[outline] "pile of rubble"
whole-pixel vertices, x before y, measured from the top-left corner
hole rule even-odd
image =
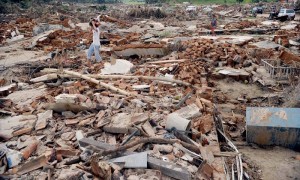
[[[85,44],[90,44],[90,33],[79,30],[66,31],[62,30],[57,30],[53,32],[52,32],[47,36],[40,39],[39,38],[35,47],[39,48],[43,48],[44,51],[50,52],[54,51],[58,49],[60,50],[67,49],[73,49],[78,46]],[[83,42],[82,43],[82,39],[84,39],[87,41]]]
[[[39,74],[47,74],[30,80],[31,84],[19,84],[12,87],[2,87],[1,92],[11,94],[1,101],[1,113],[15,115],[1,120],[1,138],[12,143],[5,148],[0,149],[6,156],[8,163],[3,159],[3,167],[13,168],[8,172],[20,175],[27,174],[42,176],[53,176],[61,180],[69,176],[81,176],[88,177],[92,174],[101,178],[116,178],[122,176],[127,177],[128,168],[152,168],[145,171],[159,178],[166,175],[178,179],[189,179],[194,176],[201,177],[224,177],[224,171],[221,158],[215,155],[220,154],[214,125],[212,97],[208,90],[206,79],[202,77],[200,82],[190,84],[183,81],[161,77],[149,76],[103,75],[83,75],[77,72],[69,70],[44,69]],[[177,74],[182,80],[188,71],[185,66],[181,65]],[[211,165],[204,163],[204,156],[210,161]],[[33,171],[42,167],[47,171]],[[21,95],[26,92],[31,95],[25,97]],[[181,124],[176,122],[179,117]],[[159,70],[155,73],[165,73]],[[111,85],[111,78],[115,79]],[[16,87],[19,91],[13,92]],[[94,78],[104,79],[100,81]],[[79,168],[84,171],[75,170]]]
[[[242,29],[247,28],[254,27],[258,26],[258,23],[246,20],[243,21],[235,22],[233,22],[229,23],[224,26],[224,29]]]
[[[140,7],[136,9],[132,9],[128,12],[128,16],[130,17],[137,18],[149,18],[153,17],[158,18],[166,18],[167,16],[165,12],[164,12],[159,8],[142,8]]]
[[[25,37],[32,37],[32,29],[36,23],[31,19],[27,18],[18,18],[18,19],[12,22],[3,22],[1,23],[0,38],[0,45],[1,45],[7,42],[12,42],[21,39]]]
[[[248,58],[245,50],[242,48],[234,44],[222,43],[212,41],[214,40],[208,39],[194,39],[194,40],[183,42],[183,46],[186,47],[186,50],[179,54],[179,58],[183,59],[186,58],[195,60],[200,59],[202,58],[211,60],[218,67],[220,63],[225,66],[227,65],[233,67],[241,65],[243,65],[243,62]]]

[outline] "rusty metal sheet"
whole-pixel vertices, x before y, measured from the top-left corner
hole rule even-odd
[[[300,108],[281,108],[259,107],[247,107],[246,113],[247,143],[255,143],[259,145],[278,145],[290,148],[295,150],[300,151]]]

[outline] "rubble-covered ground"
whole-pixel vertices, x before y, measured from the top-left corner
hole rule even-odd
[[[185,4],[167,5],[127,5],[123,4],[103,5],[71,3],[62,5],[58,2],[19,11],[19,13],[1,15],[0,40],[0,179],[168,179],[296,179],[300,177],[300,156],[299,152],[277,147],[264,147],[246,143],[246,107],[289,107],[300,108],[300,21],[299,13],[293,21],[268,20],[268,14],[273,3],[265,3],[265,12],[254,17],[250,12],[253,4],[198,6],[196,12],[187,12]],[[90,65],[86,59],[87,49],[92,41],[92,35],[88,25],[88,20],[101,14],[101,54],[103,61]],[[216,37],[211,35],[210,26],[210,16],[214,13],[217,17]],[[277,69],[288,69],[283,72]]]

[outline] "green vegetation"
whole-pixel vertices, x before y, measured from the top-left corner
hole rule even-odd
[[[190,3],[195,5],[206,4],[225,4],[225,2],[228,4],[232,4],[237,3],[237,0],[177,0],[173,1],[175,0],[170,0],[170,3],[175,3],[190,2]]]
[[[245,3],[249,3],[261,1],[263,2],[267,2],[278,1],[276,0],[122,0],[123,3],[128,4],[143,4],[148,3],[146,4],[158,3],[162,3],[166,2],[170,4],[175,4],[179,3],[188,2],[194,5],[207,4],[228,4]]]
[[[107,6],[106,5],[102,5],[98,7],[99,12],[100,11],[104,11],[107,10]]]
[[[157,4],[168,3],[173,5],[179,3],[188,2],[195,5],[206,4],[235,4],[240,2],[244,3],[248,3],[262,1],[267,2],[276,1],[278,0],[62,0],[65,2],[72,2],[87,3],[85,2],[92,3],[97,3],[101,4],[106,3],[115,3],[122,2],[126,4],[142,5],[143,4],[153,4],[153,3]],[[8,13],[8,8],[6,7],[10,7],[12,4],[16,4],[20,7],[25,9],[30,7],[31,5],[35,4],[39,4],[48,3],[55,0],[0,0],[0,13]],[[98,9],[103,11],[107,8],[103,6]],[[295,6],[299,8],[300,8],[300,0],[298,0],[298,6]],[[66,7],[63,7],[64,10],[68,10],[70,8]]]
[[[298,0],[295,4],[296,9],[300,9],[300,0]]]
[[[140,5],[145,4],[145,1],[139,0],[123,0],[122,2],[126,4],[136,5]]]
[[[170,31],[163,31],[158,35],[162,38],[167,38],[172,36],[170,35],[172,35]]]
[[[62,8],[64,11],[69,11],[69,6],[67,6],[63,5]]]

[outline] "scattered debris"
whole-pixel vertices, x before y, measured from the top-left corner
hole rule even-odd
[[[262,146],[271,145],[280,145],[299,151],[298,131],[299,125],[296,121],[299,109],[295,108],[299,103],[299,79],[300,71],[299,42],[300,28],[297,14],[294,22],[284,18],[268,19],[268,14],[249,14],[252,4],[212,5],[202,5],[192,6],[186,2],[172,6],[165,3],[144,6],[121,4],[89,5],[78,3],[67,3],[58,1],[20,9],[12,3],[10,8],[3,8],[11,14],[3,15],[0,31],[0,109],[0,179],[23,179],[27,177],[31,179],[161,179],[261,179],[261,173],[254,168],[240,152],[237,144],[252,143]],[[85,57],[87,48],[93,42],[88,21],[100,12],[100,22],[101,62],[88,62]],[[217,16],[216,36],[211,36],[211,24],[210,20],[212,13]],[[277,3],[261,2],[265,12],[271,11],[271,5]],[[22,12],[22,18],[17,17],[15,10]],[[285,106],[291,108],[279,108]]]

